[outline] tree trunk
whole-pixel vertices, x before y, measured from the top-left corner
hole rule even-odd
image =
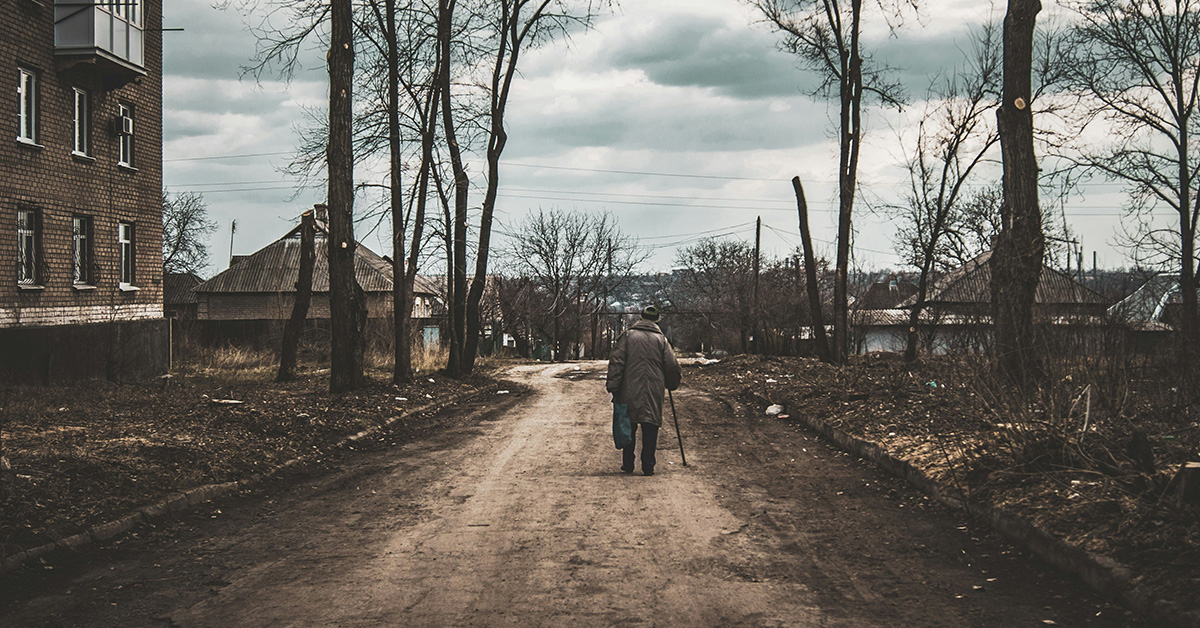
[[[1002,99],[997,115],[1002,154],[1004,201],[1002,207],[1003,225],[990,259],[992,304],[994,321],[996,367],[999,375],[1011,383],[1025,383],[1038,372],[1038,357],[1034,340],[1033,309],[1044,256],[1044,238],[1037,186],[1038,170],[1033,144],[1033,124],[1031,106],[1031,76],[1033,39],[1036,16],[1041,8],[1039,0],[1010,0],[1004,24],[1004,73]]]
[[[1180,272],[1181,308],[1179,324],[1184,340],[1181,344],[1184,348],[1183,355],[1185,361],[1192,362],[1200,351],[1200,309],[1197,302],[1195,259],[1195,246],[1196,226],[1193,216],[1195,200],[1191,193],[1193,181],[1190,177],[1191,169],[1188,152],[1191,147],[1186,123],[1182,127],[1182,140],[1179,150],[1179,188],[1181,192],[1179,206],[1181,243]]]
[[[441,51],[441,70],[439,77],[441,90],[443,127],[455,180],[453,233],[452,288],[449,316],[450,347],[447,371],[450,376],[458,377],[464,374],[464,351],[467,291],[466,270],[466,244],[469,179],[465,171],[457,138],[451,102],[450,77],[452,23],[456,0],[440,0],[438,34]]]
[[[292,313],[285,327],[282,344],[280,364],[276,381],[281,382],[294,380],[296,375],[298,348],[311,302],[312,282],[315,257],[315,227],[313,210],[305,211],[301,218],[300,265]]]
[[[353,233],[353,201],[352,88],[354,65],[354,54],[352,36],[352,9],[350,0],[331,0],[331,45],[328,57],[330,85],[329,136],[327,151],[328,185],[328,228],[327,249],[329,268],[331,331],[330,392],[343,392],[357,389],[363,384],[364,332],[366,320],[365,296],[356,279],[354,266],[357,245]]]
[[[834,363],[828,343],[823,315],[822,302],[816,269],[815,257],[812,244],[807,211],[807,204],[800,179],[797,175],[792,180],[793,187],[797,198],[800,229],[804,254],[806,281],[806,289],[808,297],[814,342],[818,358],[825,363]]]
[[[400,88],[398,39],[396,29],[396,0],[385,0],[385,12],[387,44],[388,82],[388,123],[390,178],[390,207],[392,223],[393,331],[394,364],[392,381],[397,384],[410,381],[412,377],[411,352],[411,328],[412,296],[405,266],[405,236],[406,228],[402,200],[403,196],[399,106]]]
[[[931,254],[925,256],[918,281],[918,289],[915,301],[910,312],[907,334],[906,349],[904,355],[905,363],[912,363],[916,361],[918,354],[918,346],[920,317],[926,305],[932,262]],[[931,246],[929,251],[934,250]]]
[[[859,53],[859,34],[861,18],[861,0],[851,0],[851,16],[850,47],[845,52],[843,73],[840,84],[839,212],[834,294],[834,345],[831,352],[834,363],[841,364],[845,361],[849,343],[849,323],[848,278],[852,214],[856,184],[858,159],[861,139],[862,63]]]

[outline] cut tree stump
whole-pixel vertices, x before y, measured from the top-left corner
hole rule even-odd
[[[1187,462],[1180,466],[1171,482],[1175,487],[1177,504],[1181,506],[1189,505],[1194,506],[1200,505],[1200,462]]]

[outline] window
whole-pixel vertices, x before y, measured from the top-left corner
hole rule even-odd
[[[131,107],[123,104],[118,106],[117,132],[118,130],[118,164],[127,167],[133,167],[133,112]]]
[[[23,68],[19,68],[18,98],[19,102],[19,123],[18,140],[30,143],[37,143],[37,76],[33,71]]]
[[[91,270],[92,250],[92,218],[87,216],[74,216],[73,221],[73,282],[78,285],[87,285],[93,282]]]
[[[90,110],[89,95],[85,90],[74,88],[74,115],[73,119],[74,129],[74,145],[73,152],[78,155],[90,155]]]
[[[140,10],[141,0],[103,0],[99,4],[113,15],[135,25],[140,24],[140,20],[141,14]]]
[[[131,287],[134,282],[134,224],[121,222],[118,226],[119,264],[119,281],[121,287]]]
[[[18,284],[30,286],[38,284],[41,278],[37,268],[40,258],[40,217],[37,211],[32,209],[18,209],[17,213],[18,259],[18,269],[17,276]]]

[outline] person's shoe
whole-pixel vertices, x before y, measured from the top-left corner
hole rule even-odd
[[[621,467],[621,471],[626,474],[632,474],[634,470],[633,468]]]
[[[644,469],[643,471],[643,475],[646,476],[652,476],[654,475],[654,471],[653,469],[649,469],[649,470]]]

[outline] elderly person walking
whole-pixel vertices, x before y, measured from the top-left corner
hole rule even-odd
[[[668,341],[656,323],[660,317],[658,309],[654,306],[647,306],[641,314],[641,319],[619,337],[612,351],[608,367],[606,388],[613,396],[613,403],[626,404],[634,436],[623,450],[622,472],[630,473],[634,472],[636,434],[639,427],[642,433],[641,467],[644,475],[653,475],[656,461],[655,453],[659,428],[662,424],[664,389],[676,390],[681,382],[681,370]]]

